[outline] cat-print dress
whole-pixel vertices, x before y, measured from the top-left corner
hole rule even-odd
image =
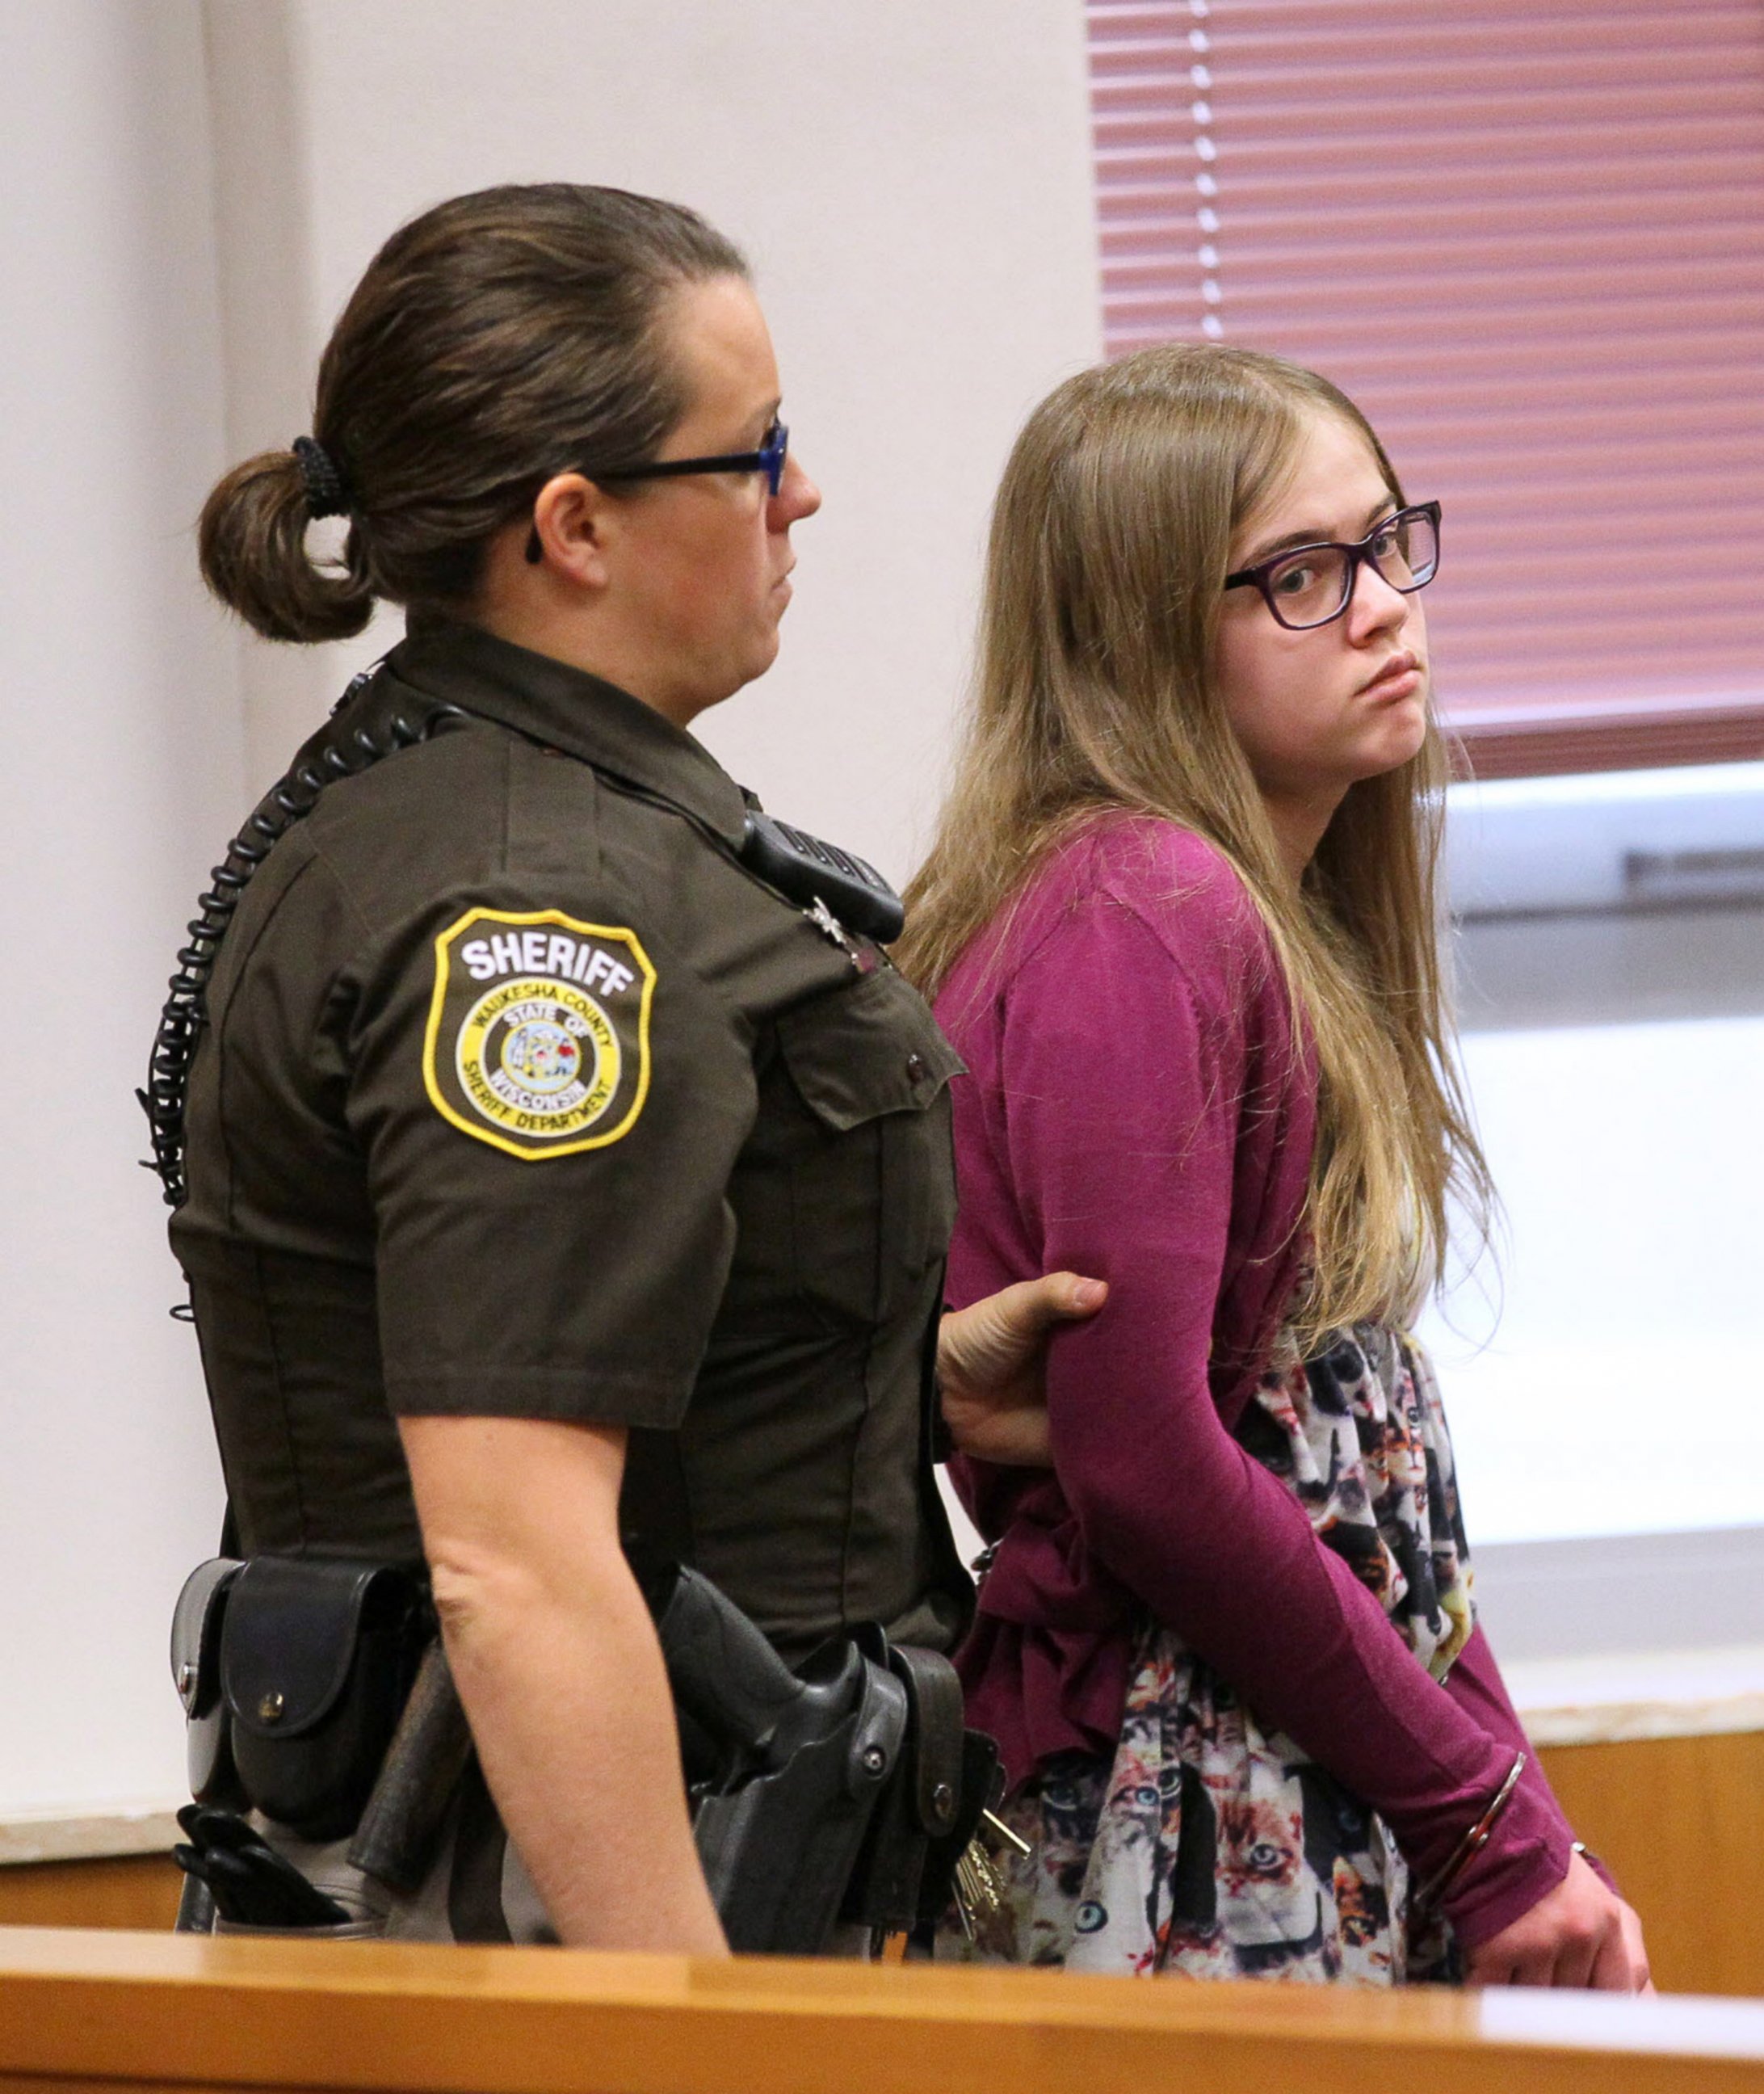
[[[1086,1971],[1383,1984],[1454,1979],[1456,1951],[1445,1922],[1416,1913],[1406,1866],[1381,1820],[1294,1743],[1260,1723],[1217,1670],[1188,1650],[1175,1632],[1148,1621],[1138,1636],[1118,1745],[1112,1758],[1068,1752],[1045,1764],[1002,1814],[1031,1852],[1000,1860],[1003,1897],[997,1910],[975,1914],[972,1940],[952,1914],[938,1940],[938,1957],[1027,1962]],[[1353,1566],[1419,1665],[1442,1681],[1473,1628],[1470,1572],[1448,1431],[1429,1365],[1413,1340],[1377,1325],[1345,1332],[1312,1362],[1267,1373],[1236,1427],[1238,1442],[1298,1498],[1320,1540]]]

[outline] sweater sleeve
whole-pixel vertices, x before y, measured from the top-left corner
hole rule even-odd
[[[1112,1296],[1099,1317],[1062,1334],[1050,1351],[1047,1390],[1055,1467],[1088,1552],[1226,1678],[1269,1727],[1282,1730],[1385,1817],[1421,1882],[1441,1868],[1510,1770],[1515,1746],[1430,1679],[1346,1564],[1319,1540],[1300,1505],[1231,1437],[1215,1407],[1207,1374],[1214,1310],[1225,1267],[1247,1061],[1241,1013],[1195,989],[1190,968],[1137,911],[1104,894],[1079,901],[1021,966],[1009,988],[999,1045],[1007,1160],[1017,1203],[1043,1269],[1068,1268],[1107,1279]],[[1447,1902],[1462,1939],[1472,1947],[1554,1887],[1567,1862],[1548,1793],[1521,1788]]]
[[[1479,1626],[1454,1664],[1446,1683],[1447,1691],[1459,1707],[1491,1734],[1528,1754],[1528,1764],[1521,1777],[1520,1790],[1537,1805],[1541,1827],[1545,1814],[1553,1823],[1546,1848],[1558,1878],[1566,1872],[1575,1836],[1511,1701],[1486,1635]],[[1528,1906],[1490,1885],[1483,1897],[1472,1899],[1482,1930],[1479,1939],[1501,1930],[1520,1916]],[[1600,1857],[1585,1850],[1585,1858],[1609,1889],[1621,1896],[1620,1886]]]

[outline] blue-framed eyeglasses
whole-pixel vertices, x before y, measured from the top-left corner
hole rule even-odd
[[[708,455],[601,471],[583,468],[586,476],[603,482],[630,481],[713,472],[761,472],[766,476],[770,497],[778,495],[787,457],[789,433],[787,427],[774,418],[758,450],[750,452]],[[536,527],[530,532],[524,554],[529,564],[539,564],[544,555]]]
[[[787,455],[788,428],[774,419],[757,450],[665,461],[589,474],[590,477],[608,481],[625,481],[713,472],[761,472],[765,474],[771,496],[778,495]]]
[[[1417,592],[1433,579],[1438,567],[1441,505],[1436,502],[1406,507],[1381,520],[1359,542],[1324,541],[1289,550],[1224,578],[1225,589],[1251,584],[1259,589],[1277,622],[1290,630],[1307,630],[1333,621],[1347,610],[1361,563],[1372,567],[1390,587],[1404,594]]]

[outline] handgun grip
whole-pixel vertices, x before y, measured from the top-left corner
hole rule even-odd
[[[716,1741],[737,1745],[762,1765],[773,1764],[781,1723],[807,1691],[752,1621],[702,1575],[683,1566],[672,1573],[671,1588],[652,1595],[661,1645],[674,1699]]]

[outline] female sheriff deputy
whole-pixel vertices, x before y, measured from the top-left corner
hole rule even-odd
[[[202,572],[218,596],[267,637],[317,642],[360,631],[378,597],[408,607],[408,637],[352,690],[228,854],[191,941],[155,1062],[150,1103],[243,1557],[427,1564],[448,1654],[491,1796],[557,1934],[569,1942],[717,1952],[724,1939],[691,1844],[667,1682],[635,1567],[678,1559],[701,1568],[791,1659],[865,1619],[904,1641],[947,1650],[966,1622],[969,1594],[929,1480],[924,1397],[953,1201],[947,1083],[958,1061],[861,919],[785,889],[753,838],[765,825],[687,726],[771,664],[790,592],[791,529],[820,499],[787,445],[772,346],[738,252],[689,211],[618,191],[560,185],[497,189],[445,202],[398,231],[367,269],[323,356],[312,437],[241,464],[215,488],[201,519]],[[307,524],[332,512],[349,519],[340,569],[308,558]],[[1060,1275],[1019,1310],[1031,1323],[1086,1303]],[[451,1929],[495,1937],[514,1917],[463,1918],[455,1868]]]

